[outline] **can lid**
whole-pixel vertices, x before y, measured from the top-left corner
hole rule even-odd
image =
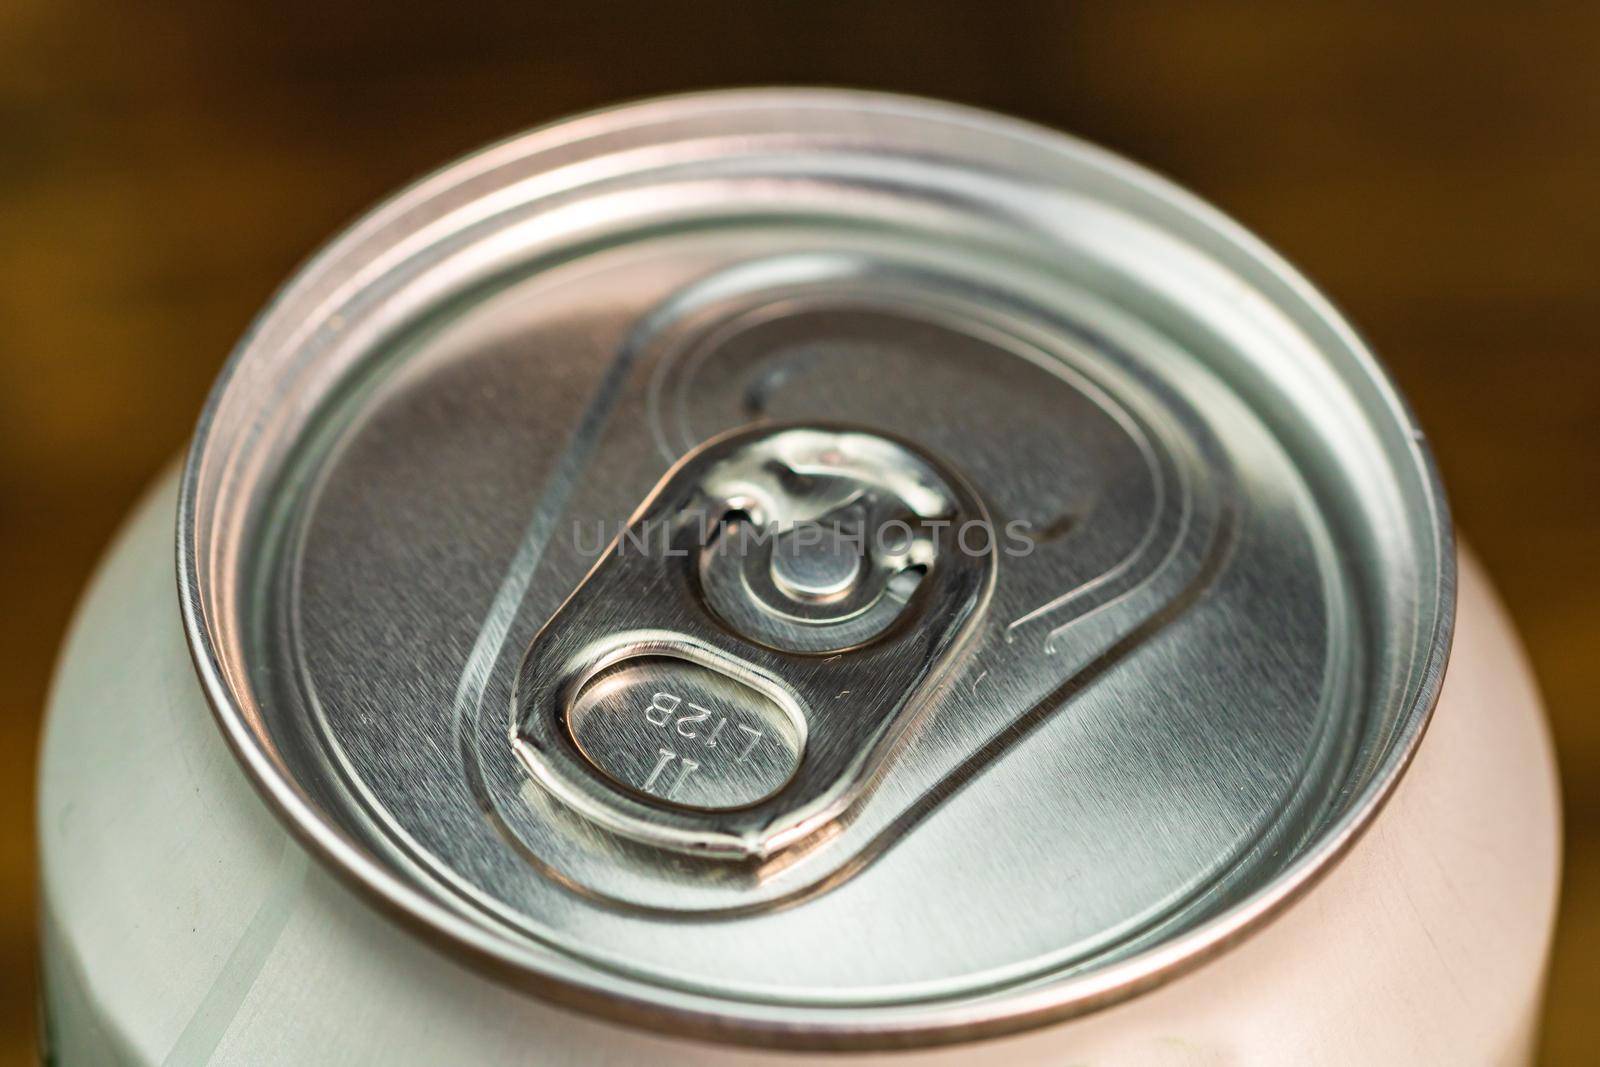
[[[500,143],[433,175],[376,209],[309,262],[253,325],[212,393],[186,466],[177,532],[182,610],[201,679],[242,765],[299,838],[374,899],[474,962],[549,998],[663,1030],[790,1047],[933,1043],[1021,1028],[1127,997],[1230,943],[1310,884],[1370,821],[1414,751],[1440,686],[1455,603],[1450,525],[1432,461],[1404,405],[1360,340],[1305,280],[1237,226],[1159,178],[1066,136],[952,105],[868,93],[777,89],[686,95],[590,114]]]

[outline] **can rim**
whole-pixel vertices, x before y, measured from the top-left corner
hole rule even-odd
[[[193,663],[217,724],[254,787],[295,839],[388,915],[493,976],[548,1000],[628,1025],[674,1034],[746,1045],[802,1049],[866,1049],[941,1045],[1012,1033],[1055,1022],[1121,1001],[1181,975],[1241,941],[1310,889],[1354,844],[1388,800],[1418,749],[1440,693],[1454,630],[1457,568],[1449,510],[1437,464],[1408,404],[1359,333],[1302,273],[1231,217],[1160,175],[1115,153],[1049,128],[975,108],[916,96],[839,88],[744,88],[658,96],[583,112],[507,137],[438,168],[376,204],[301,262],[250,323],[220,372],[199,417],[183,467],[177,508],[176,563],[180,613]],[[575,960],[539,954],[489,933],[400,878],[319,813],[251,731],[226,676],[222,654],[207,623],[196,540],[202,455],[223,397],[264,323],[280,310],[302,280],[472,168],[562,128],[639,116],[651,111],[682,113],[754,106],[817,106],[904,114],[998,131],[1022,141],[1074,155],[1200,224],[1220,244],[1293,293],[1323,326],[1337,334],[1403,432],[1423,491],[1438,569],[1432,633],[1420,646],[1415,695],[1394,719],[1398,742],[1387,749],[1359,798],[1283,871],[1235,905],[1175,937],[1088,972],[973,1002],[831,1009],[823,1019],[813,1007],[735,1002],[596,971]]]

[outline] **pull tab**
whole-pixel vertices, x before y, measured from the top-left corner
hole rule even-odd
[[[979,616],[995,580],[994,532],[980,500],[959,478],[910,446],[877,434],[836,428],[760,427],[717,437],[686,456],[662,479],[589,575],[531,642],[515,687],[512,745],[537,782],[567,804],[612,831],[662,847],[736,858],[769,856],[837,817],[855,798]]]

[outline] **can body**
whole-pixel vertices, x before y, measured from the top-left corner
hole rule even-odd
[[[761,90],[669,97],[578,117],[489,147],[397,194],[312,258],[246,334],[203,410],[181,478],[156,490],[97,583],[62,665],[41,777],[47,1000],[52,1047],[66,1063],[760,1062],[774,1053],[901,1053],[917,1061],[1274,1062],[1514,1061],[1527,1055],[1554,895],[1557,804],[1537,703],[1506,626],[1470,564],[1462,597],[1447,503],[1424,437],[1372,353],[1304,279],[1233,223],[1159,178],[1071,138],[957,106],[849,91]]]
[[[40,775],[46,1041],[54,1062],[147,1064],[718,1063],[796,1060],[652,1034],[647,1016],[634,1028],[574,1015],[458,964],[369,907],[302,850],[251,788],[216,729],[185,647],[175,604],[171,557],[174,477],[155,488],[112,550],[84,601],[55,679]],[[1184,976],[1098,1013],[1014,1037],[900,1054],[900,1062],[1087,1062],[1120,1064],[1526,1062],[1531,1055],[1559,873],[1559,819],[1554,764],[1536,694],[1512,632],[1478,567],[1463,560],[1456,638],[1441,699],[1428,734],[1393,798],[1341,863],[1262,931]]]

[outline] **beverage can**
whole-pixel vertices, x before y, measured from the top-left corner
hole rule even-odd
[[[243,772],[301,847],[362,898],[455,962],[517,992],[677,1040],[861,1051],[990,1038],[1103,1009],[1183,974],[1252,934],[1338,863],[1403,777],[1438,697],[1454,628],[1456,565],[1449,514],[1426,442],[1397,392],[1355,332],[1303,278],[1233,222],[1146,170],[1058,133],[955,105],[848,91],[758,90],[664,98],[584,115],[492,146],[401,191],[323,249],[278,294],[237,348],[206,407],[181,476],[177,533],[179,603],[194,673]]]

